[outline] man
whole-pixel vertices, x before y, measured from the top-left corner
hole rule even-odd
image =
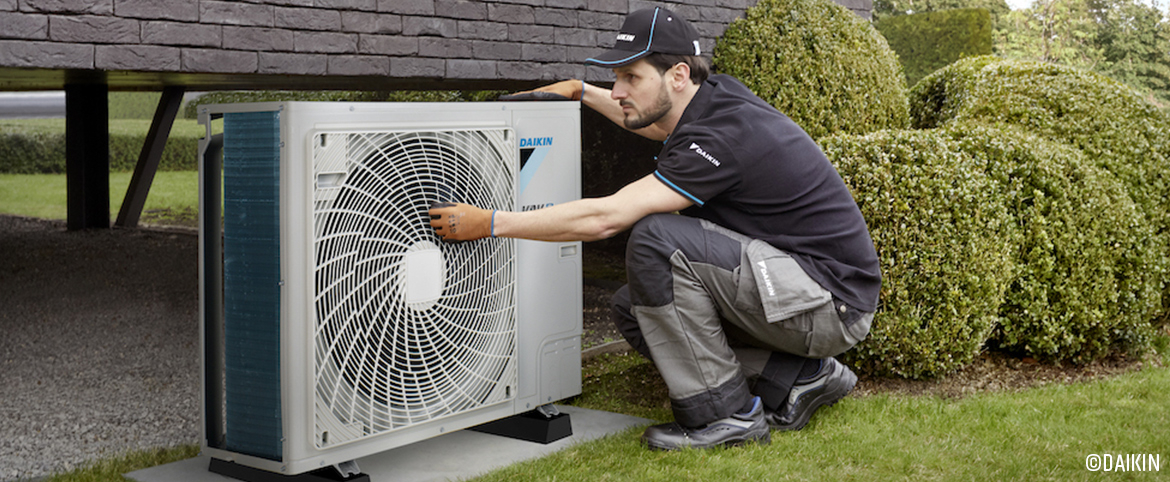
[[[614,320],[631,345],[655,363],[667,385],[676,422],[649,427],[641,437],[649,447],[665,450],[770,441],[770,428],[799,431],[819,407],[835,403],[853,388],[857,376],[833,358],[866,337],[876,309],[880,280],[877,256],[865,223],[847,187],[820,149],[803,130],[728,75],[709,75],[709,64],[700,54],[698,33],[688,22],[663,7],[632,12],[625,21],[613,49],[585,62],[613,69],[616,78],[612,91],[573,79],[509,97],[514,100],[557,97],[579,100],[630,130],[649,138],[665,141],[655,172],[606,197],[580,200],[530,212],[493,212],[462,204],[442,204],[431,210],[432,225],[446,241],[469,240],[495,236],[554,241],[602,239],[631,228],[626,260],[629,284],[614,296]]]

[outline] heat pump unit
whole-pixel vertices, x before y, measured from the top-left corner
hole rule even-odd
[[[538,209],[580,198],[580,111],[576,102],[402,103],[279,102],[205,106],[198,115],[208,134],[200,145],[201,262],[200,286],[203,339],[203,450],[211,458],[280,474],[299,474],[348,462],[381,451],[526,412],[580,393],[581,244],[549,243],[494,238],[464,243],[443,243],[428,225],[428,208],[435,202],[451,201],[510,211]]]

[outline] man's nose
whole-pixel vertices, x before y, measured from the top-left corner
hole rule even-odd
[[[614,100],[621,100],[627,97],[627,93],[624,88],[615,83],[611,91],[611,98]]]

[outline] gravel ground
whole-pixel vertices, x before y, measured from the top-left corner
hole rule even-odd
[[[67,232],[63,223],[0,215],[0,359],[0,481],[30,479],[70,469],[89,460],[135,449],[193,443],[198,439],[198,342],[197,239],[193,235],[131,230]]]

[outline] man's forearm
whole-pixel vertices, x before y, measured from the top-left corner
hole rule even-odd
[[[607,197],[581,199],[533,211],[519,212],[494,211],[457,203],[438,203],[430,209],[430,224],[443,239],[449,241],[471,240],[491,236],[546,241],[591,241],[605,239],[629,228],[640,219],[649,214],[680,211],[692,205],[691,201],[665,185],[652,175],[647,175]]]
[[[591,241],[609,238],[627,228],[633,222],[624,222],[605,207],[606,199],[591,198],[569,202],[534,211],[520,212],[496,212],[493,229],[494,236],[546,241]]]

